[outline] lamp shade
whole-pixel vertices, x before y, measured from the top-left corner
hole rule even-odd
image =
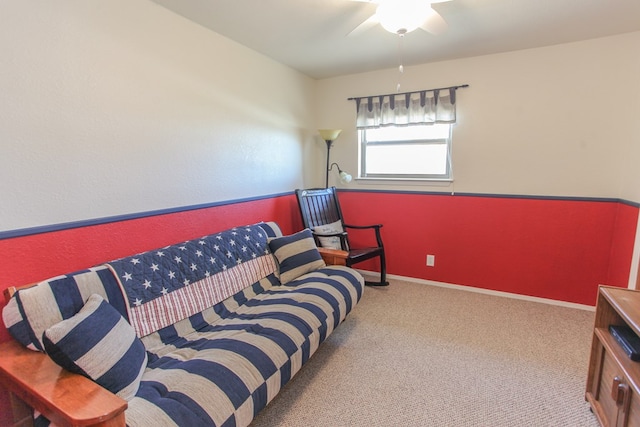
[[[340,176],[340,180],[343,184],[347,184],[351,182],[352,180],[352,175],[344,171],[340,171],[339,176]]]
[[[334,141],[340,134],[342,130],[340,129],[319,129],[318,131],[321,137],[326,141]]]

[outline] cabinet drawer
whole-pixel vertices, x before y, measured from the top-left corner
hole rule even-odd
[[[629,426],[640,427],[640,397],[625,375],[614,355],[607,351],[604,351],[603,358],[602,372],[596,398],[599,404],[605,419],[609,421],[611,426]]]
[[[599,384],[597,398],[599,402],[607,420],[609,420],[612,426],[621,426],[625,425],[623,419],[618,420],[618,416],[622,417],[628,409],[622,407],[628,405],[628,401],[622,403],[619,407],[612,395],[612,389],[615,385],[614,383],[616,378],[621,378],[620,384],[624,384],[624,376],[611,354],[605,351],[604,356],[602,374]]]

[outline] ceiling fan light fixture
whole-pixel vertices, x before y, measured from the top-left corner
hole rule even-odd
[[[430,3],[425,0],[381,0],[376,12],[377,18],[384,29],[395,34],[403,35],[416,29],[422,25],[430,14]]]

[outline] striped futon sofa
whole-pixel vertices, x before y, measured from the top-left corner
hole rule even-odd
[[[29,349],[44,352],[60,366],[90,378],[128,402],[124,417],[128,426],[246,426],[295,374],[354,307],[362,296],[364,280],[355,270],[342,266],[326,266],[319,254],[309,230],[283,237],[277,224],[270,222],[238,227],[208,236],[117,260],[86,270],[57,277],[17,291],[3,310],[3,320],[12,336]],[[59,424],[67,421],[49,407],[35,407],[37,425]]]

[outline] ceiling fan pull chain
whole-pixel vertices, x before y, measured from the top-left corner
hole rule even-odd
[[[403,40],[406,33],[406,31],[399,30],[398,33],[399,39],[398,43],[399,57],[399,62],[400,64],[398,68],[399,74],[398,82],[396,88],[396,92],[400,93],[401,87],[401,79],[404,72],[403,59]]]

